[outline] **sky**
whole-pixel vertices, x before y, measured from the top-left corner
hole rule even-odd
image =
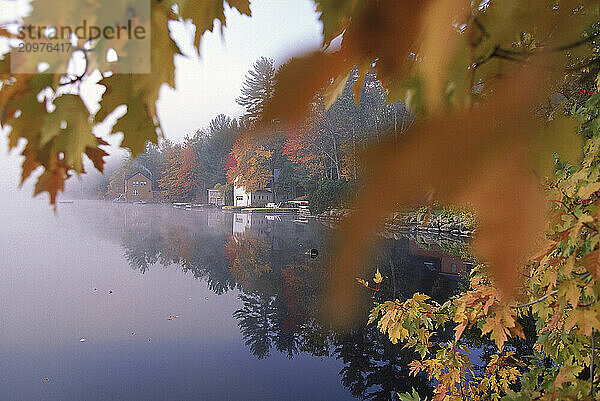
[[[239,117],[244,111],[235,101],[239,94],[246,74],[256,60],[263,56],[273,59],[277,67],[293,56],[320,48],[322,43],[322,26],[313,0],[251,0],[252,17],[240,14],[236,9],[225,6],[226,25],[221,36],[220,22],[216,21],[213,32],[207,31],[202,37],[199,53],[193,45],[194,26],[190,23],[173,22],[170,26],[172,38],[177,42],[184,56],[176,56],[176,90],[163,85],[157,104],[158,113],[166,139],[180,141],[187,135],[192,135],[199,129],[206,127],[213,118],[222,113],[232,117]],[[2,130],[0,135],[0,188],[12,190],[18,185],[20,160],[18,149],[8,153],[6,136],[8,131]],[[91,112],[95,112],[104,87],[94,84],[98,77],[93,76],[82,85],[83,98]],[[122,138],[121,134],[108,136],[110,126],[105,124],[97,127],[95,132],[109,141],[112,146],[108,152],[121,158],[123,154],[114,148]],[[32,181],[23,189],[30,194],[32,189]],[[11,2],[1,0],[0,4],[3,8]]]
[[[208,125],[211,119],[221,113],[234,117],[240,116],[244,110],[235,103],[235,98],[239,96],[245,75],[255,61],[262,56],[273,58],[277,67],[294,55],[320,48],[322,41],[322,27],[312,0],[253,0],[251,4],[252,17],[241,15],[236,9],[226,8],[227,25],[221,38],[218,21],[213,32],[206,32],[202,38],[200,51],[201,57],[197,56],[192,43],[194,25],[172,24],[173,36],[188,57],[176,57],[176,89],[162,88],[158,105],[158,113],[167,137],[171,139],[181,139],[187,134],[193,134],[197,129]]]

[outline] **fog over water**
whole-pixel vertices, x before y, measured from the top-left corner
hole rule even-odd
[[[351,331],[334,331],[319,317],[320,295],[327,288],[330,228],[315,220],[306,221],[292,216],[262,215],[178,209],[168,205],[142,205],[76,200],[72,203],[59,203],[55,214],[44,199],[30,199],[21,192],[11,199],[3,198],[0,210],[2,254],[0,265],[0,400],[266,400],[384,399],[396,391],[408,391],[413,387],[428,395],[431,386],[425,377],[410,377],[407,364],[415,356],[390,342],[373,326],[366,327],[363,321]],[[440,299],[448,297],[455,284],[427,267],[440,261],[414,254],[414,244],[406,238],[385,240],[373,261],[386,277],[378,300],[407,296],[420,290]],[[365,317],[373,299],[366,289],[362,313]],[[318,258],[307,257],[306,251],[315,247],[320,251]]]
[[[269,399],[285,399],[290,392],[298,395],[298,399],[330,399],[332,395],[348,397],[336,375],[341,367],[338,361],[298,355],[292,363],[283,355],[275,353],[267,360],[258,360],[252,356],[242,340],[233,312],[241,307],[237,289],[218,295],[208,289],[205,281],[196,279],[176,266],[151,268],[143,274],[133,269],[126,259],[121,241],[136,231],[126,232],[125,222],[115,224],[115,218],[135,215],[135,209],[121,214],[113,208],[136,206],[80,202],[73,204],[60,204],[55,216],[44,202],[29,201],[19,208],[13,203],[1,209],[3,228],[0,235],[4,250],[0,264],[0,370],[0,400],[60,400]],[[173,314],[180,317],[168,321]]]

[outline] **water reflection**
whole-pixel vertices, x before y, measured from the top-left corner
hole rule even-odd
[[[208,283],[209,289],[218,295],[222,294],[236,287],[236,282],[231,273],[229,261],[226,256],[226,246],[228,235],[223,224],[225,215],[216,213],[199,215],[192,219],[183,216],[173,215],[173,211],[163,208],[155,215],[151,209],[136,210],[130,206],[118,211],[122,214],[123,228],[121,236],[121,243],[125,251],[124,255],[131,268],[144,273],[154,265],[160,265],[167,267],[175,264],[181,267],[185,273],[189,272],[196,278],[203,279]],[[175,211],[181,214],[186,212],[182,211]]]
[[[291,359],[302,353],[323,358],[336,358],[345,364],[339,373],[341,381],[354,397],[378,400],[389,399],[393,392],[416,389],[423,395],[431,394],[429,382],[425,376],[410,377],[407,364],[416,357],[412,352],[393,345],[372,326],[361,325],[346,332],[335,332],[319,316],[319,300],[327,281],[327,247],[332,231],[318,222],[301,223],[290,217],[235,213],[229,214],[218,211],[191,211],[145,205],[120,205],[112,209],[108,221],[120,227],[120,241],[130,267],[143,273],[158,266],[169,267],[177,266],[195,277],[206,281],[211,291],[219,295],[235,289],[243,306],[233,313],[248,350],[258,359],[268,358],[274,350]],[[470,267],[459,256],[447,254],[443,249],[462,247],[461,241],[441,241],[434,239],[428,250],[417,245],[429,239],[388,235],[389,239],[383,239],[372,259],[372,269],[378,268],[385,277],[381,292],[369,294],[365,289],[364,317],[373,300],[410,297],[416,291],[424,292],[441,301],[448,298],[455,290],[458,276]],[[305,254],[312,248],[320,249],[320,257],[312,259]]]

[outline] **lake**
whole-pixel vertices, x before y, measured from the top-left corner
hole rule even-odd
[[[0,212],[2,251],[0,274],[0,400],[315,400],[390,399],[394,391],[408,391],[413,387],[425,395],[432,391],[425,376],[409,377],[407,365],[414,356],[399,345],[393,345],[373,327],[365,325],[372,300],[406,297],[419,290],[441,300],[451,296],[466,265],[451,250],[461,246],[460,241],[435,241],[425,250],[418,243],[431,240],[391,233],[382,237],[371,268],[379,268],[386,278],[379,293],[364,288],[364,321],[346,330],[335,330],[319,314],[321,294],[327,289],[328,246],[334,230],[325,223],[280,216],[177,209],[167,205],[137,205],[90,201],[59,204],[55,215],[44,202],[30,201],[23,203],[7,201]],[[318,256],[310,257],[310,249],[318,250]]]

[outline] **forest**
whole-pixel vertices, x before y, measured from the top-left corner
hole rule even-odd
[[[255,62],[252,70],[248,71],[241,93],[236,101],[246,109],[245,114],[238,119],[221,114],[212,119],[209,126],[198,130],[180,143],[164,140],[157,144],[147,143],[144,152],[134,157],[128,157],[104,175],[99,183],[91,179],[84,181],[85,195],[110,200],[117,198],[124,190],[124,176],[140,171],[151,174],[154,188],[160,188],[165,202],[206,201],[206,190],[215,188],[220,191],[227,204],[232,204],[232,184],[236,180],[249,191],[271,187],[277,202],[308,195],[313,212],[321,212],[329,208],[340,206],[357,187],[361,170],[359,154],[370,145],[392,135],[396,139],[410,126],[414,119],[402,101],[388,104],[385,90],[374,70],[365,75],[357,87],[359,92],[354,89],[359,78],[358,69],[354,69],[336,101],[327,108],[323,93],[317,94],[311,104],[311,111],[304,120],[291,126],[286,126],[275,121],[267,128],[271,131],[264,135],[252,133],[266,103],[273,95],[277,73],[272,60],[263,57]]]

